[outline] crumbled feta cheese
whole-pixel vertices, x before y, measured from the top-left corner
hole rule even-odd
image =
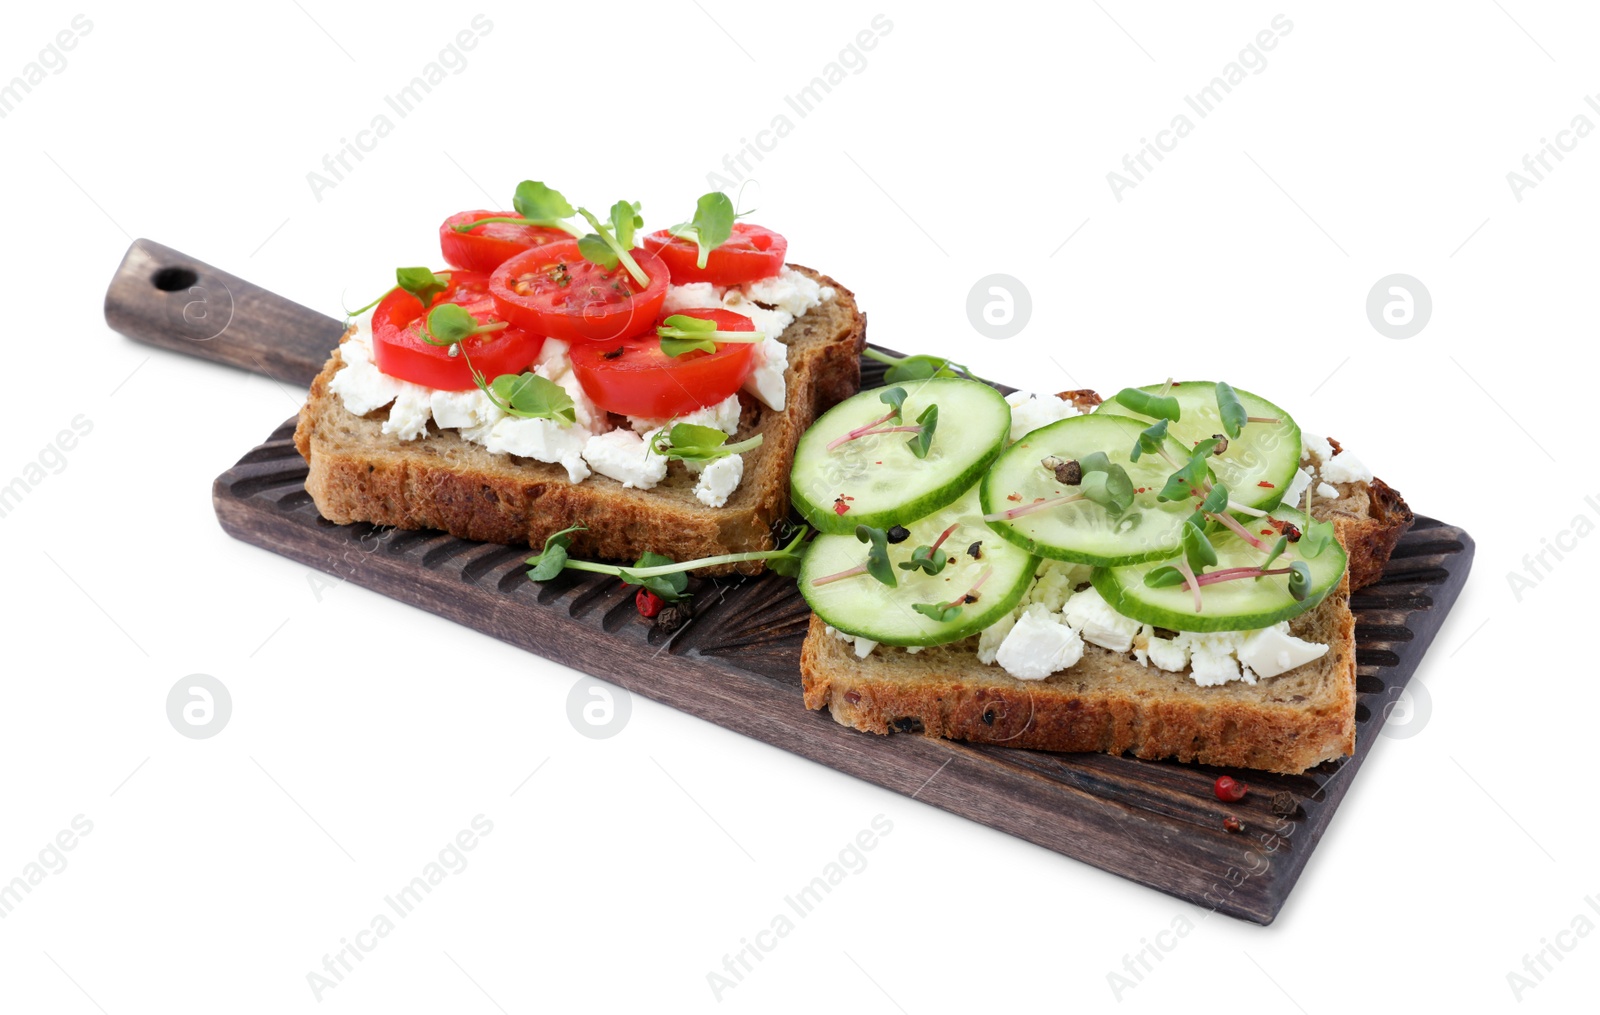
[[[1313,480],[1310,472],[1303,468],[1298,470],[1292,478],[1284,495],[1282,503],[1292,506],[1301,506],[1305,491],[1311,486]]]
[[[1189,654],[1187,639],[1181,634],[1169,639],[1152,635],[1147,638],[1146,653],[1150,663],[1162,670],[1169,672],[1180,672],[1188,666]]]
[[[743,475],[743,460],[740,454],[731,454],[708,463],[700,473],[694,492],[697,500],[709,507],[722,507],[737,487]]]
[[[785,370],[787,366],[788,352],[787,346],[777,340],[770,334],[753,350],[758,360],[757,367],[744,382],[743,389],[776,411],[784,411],[786,398]]]
[[[625,429],[619,429],[589,437],[582,449],[582,456],[595,471],[618,481],[626,488],[651,489],[666,477],[668,461],[665,456],[654,453],[646,442],[655,436],[654,432],[644,437]]]
[[[658,419],[628,416],[628,422],[634,431],[642,434],[651,430],[661,430],[674,423],[683,423],[717,428],[731,436],[736,432],[739,426],[742,409],[739,397],[735,394],[713,405],[706,406],[672,419]]]
[[[1316,465],[1320,465],[1330,460],[1335,456],[1330,442],[1318,435],[1302,430],[1302,442],[1303,450],[1301,462],[1308,461]]]
[[[431,395],[430,410],[435,424],[441,428],[473,428],[497,421],[503,414],[484,392],[476,388],[468,391],[456,391],[434,390]]]
[[[1292,636],[1287,621],[1270,627],[1252,632],[1245,636],[1237,651],[1238,659],[1259,677],[1273,677],[1320,658],[1330,650],[1330,646],[1306,641]]]
[[[829,636],[853,645],[855,655],[859,658],[864,659],[878,646],[877,642],[867,638],[846,633],[830,625],[825,625],[825,633]]]
[[[821,303],[821,285],[810,277],[785,266],[778,274],[753,281],[739,287],[750,301],[773,307],[793,318],[798,318]]]
[[[566,341],[554,338],[547,338],[541,347],[540,352],[533,365],[533,370],[554,381],[571,369],[569,354],[570,346]]]
[[[1340,495],[1337,489],[1326,482],[1319,482],[1316,487],[1315,494],[1317,498],[1324,500],[1337,500]]]
[[[1027,392],[1019,391],[1005,397],[1011,408],[1011,420],[1010,441],[1017,441],[1027,433],[1064,418],[1080,414],[1078,408],[1071,401],[1062,399],[1050,394],[1037,395]]]
[[[570,482],[580,482],[591,473],[583,459],[583,451],[590,436],[588,431],[575,425],[561,426],[549,419],[507,416],[492,425],[484,443],[490,453],[507,453],[544,462],[560,464],[566,469]]]
[[[380,372],[373,359],[372,347],[359,332],[338,347],[343,365],[329,381],[329,390],[340,397],[346,409],[354,415],[363,416],[392,402],[400,393],[413,385]]]
[[[1343,451],[1323,464],[1321,468],[1322,479],[1330,483],[1343,483],[1372,482],[1374,477],[1370,469],[1355,456],[1347,451]]]
[[[427,388],[408,383],[395,399],[381,428],[383,433],[397,435],[403,442],[425,437],[431,416],[432,390]]]
[[[1034,580],[1025,594],[1018,611],[1029,604],[1037,603],[1045,606],[1053,612],[1060,612],[1078,584],[1089,580],[1092,570],[1091,566],[1053,560],[1045,560],[1036,572]]]
[[[1007,672],[1018,679],[1039,680],[1078,662],[1083,652],[1083,641],[1078,631],[1060,621],[1059,616],[1039,604],[1028,608],[1012,627],[998,648],[995,659]]]
[[[695,282],[682,285],[670,285],[663,304],[663,313],[667,315],[683,310],[692,309],[722,309],[722,290],[707,282]]]
[[[1078,630],[1083,640],[1115,652],[1125,652],[1131,649],[1134,637],[1140,626],[1137,622],[1118,613],[1091,587],[1075,594],[1066,602],[1063,612],[1067,623]]]

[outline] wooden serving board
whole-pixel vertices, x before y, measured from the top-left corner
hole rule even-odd
[[[542,585],[526,579],[527,548],[470,542],[441,533],[336,525],[320,518],[303,486],[308,468],[293,447],[291,419],[214,482],[214,502],[220,523],[230,534],[720,725],[1202,906],[1265,925],[1276,917],[1393,707],[1455,601],[1470,569],[1475,545],[1463,530],[1422,516],[1400,542],[1381,581],[1353,596],[1358,648],[1357,748],[1353,756],[1295,777],[1245,771],[1253,792],[1240,804],[1221,804],[1210,791],[1220,769],[1097,754],[1059,754],[938,740],[912,734],[878,736],[856,732],[803,707],[798,659],[810,614],[793,581],[776,575],[696,582],[694,619],[671,634],[637,616],[633,590],[609,577],[570,571]],[[343,329],[339,322],[249,287],[270,321],[210,337],[199,352],[306,385]],[[158,287],[149,278],[176,268],[195,273],[201,285],[247,285],[167,248],[138,240],[108,294],[108,319],[135,337],[171,327],[171,302],[187,294]],[[1288,818],[1272,813],[1273,797],[1291,793],[1298,810]],[[864,360],[863,385],[878,383],[883,367]],[[1227,832],[1222,821],[1231,814],[1244,822],[1243,832]],[[262,340],[276,343],[271,357],[249,347]]]

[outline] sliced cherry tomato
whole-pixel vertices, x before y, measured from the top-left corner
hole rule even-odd
[[[632,337],[653,329],[672,277],[660,258],[640,249],[629,251],[650,282],[641,289],[623,266],[609,271],[582,258],[576,240],[544,245],[521,253],[499,266],[491,277],[490,290],[503,317],[526,330],[567,341],[613,341]]]
[[[475,368],[490,380],[504,373],[520,373],[536,360],[545,338],[514,326],[461,341],[462,353],[451,357],[448,348],[430,344],[420,336],[426,312],[415,295],[397,288],[388,294],[373,311],[374,356],[379,370],[396,378],[442,390],[467,390],[476,387],[471,370]],[[504,320],[496,314],[487,273],[459,270],[449,270],[449,288],[435,296],[430,307],[449,302],[459,304],[481,324]]]
[[[444,260],[453,267],[487,273],[491,273],[504,261],[527,249],[549,243],[571,240],[571,235],[559,229],[503,222],[487,223],[465,232],[457,231],[455,226],[492,217],[517,217],[517,212],[476,210],[460,212],[447,218],[440,228],[440,243]]]
[[[673,358],[663,353],[653,327],[647,334],[617,342],[574,344],[570,351],[571,365],[586,394],[600,407],[618,414],[657,419],[679,416],[721,401],[737,391],[757,365],[754,343],[719,343],[715,352],[692,351]],[[716,322],[720,331],[754,331],[751,319],[727,310],[694,309],[675,313]]]
[[[676,237],[663,229],[644,238],[644,248],[656,254],[668,265],[674,283],[707,282],[722,286],[738,285],[777,274],[784,265],[788,242],[782,235],[758,225],[735,222],[730,239],[709,252],[705,269],[698,267],[698,247],[694,242]]]

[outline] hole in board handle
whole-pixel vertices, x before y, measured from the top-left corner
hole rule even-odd
[[[151,281],[155,288],[167,292],[184,291],[195,285],[198,280],[197,273],[188,268],[180,267],[165,267],[157,271],[152,277]]]

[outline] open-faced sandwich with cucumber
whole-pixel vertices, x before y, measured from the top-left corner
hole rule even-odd
[[[1283,407],[1224,382],[1174,381],[1123,390],[1104,402],[1089,392],[1007,396],[986,384],[943,370],[848,398],[822,416],[799,441],[792,476],[794,506],[817,531],[799,567],[799,588],[814,612],[801,656],[805,704],[865,732],[903,732],[1058,751],[1102,751],[1295,773],[1352,752],[1355,734],[1355,652],[1350,590],[1375,580],[1412,516],[1399,496],[1335,443],[1304,432]]]
[[[621,200],[598,215],[538,181],[523,181],[509,211],[469,211],[450,216],[438,230],[445,268],[400,268],[393,288],[360,312],[310,389],[294,438],[310,469],[306,487],[322,516],[334,522],[439,529],[467,539],[540,545],[558,531],[575,552],[633,562],[649,552],[680,560],[746,555],[702,571],[757,570],[775,545],[773,527],[787,516],[793,448],[819,413],[858,390],[865,321],[851,292],[818,271],[786,263],[786,238],[742,218],[724,193],[705,194],[676,225],[646,234],[638,204]]]

